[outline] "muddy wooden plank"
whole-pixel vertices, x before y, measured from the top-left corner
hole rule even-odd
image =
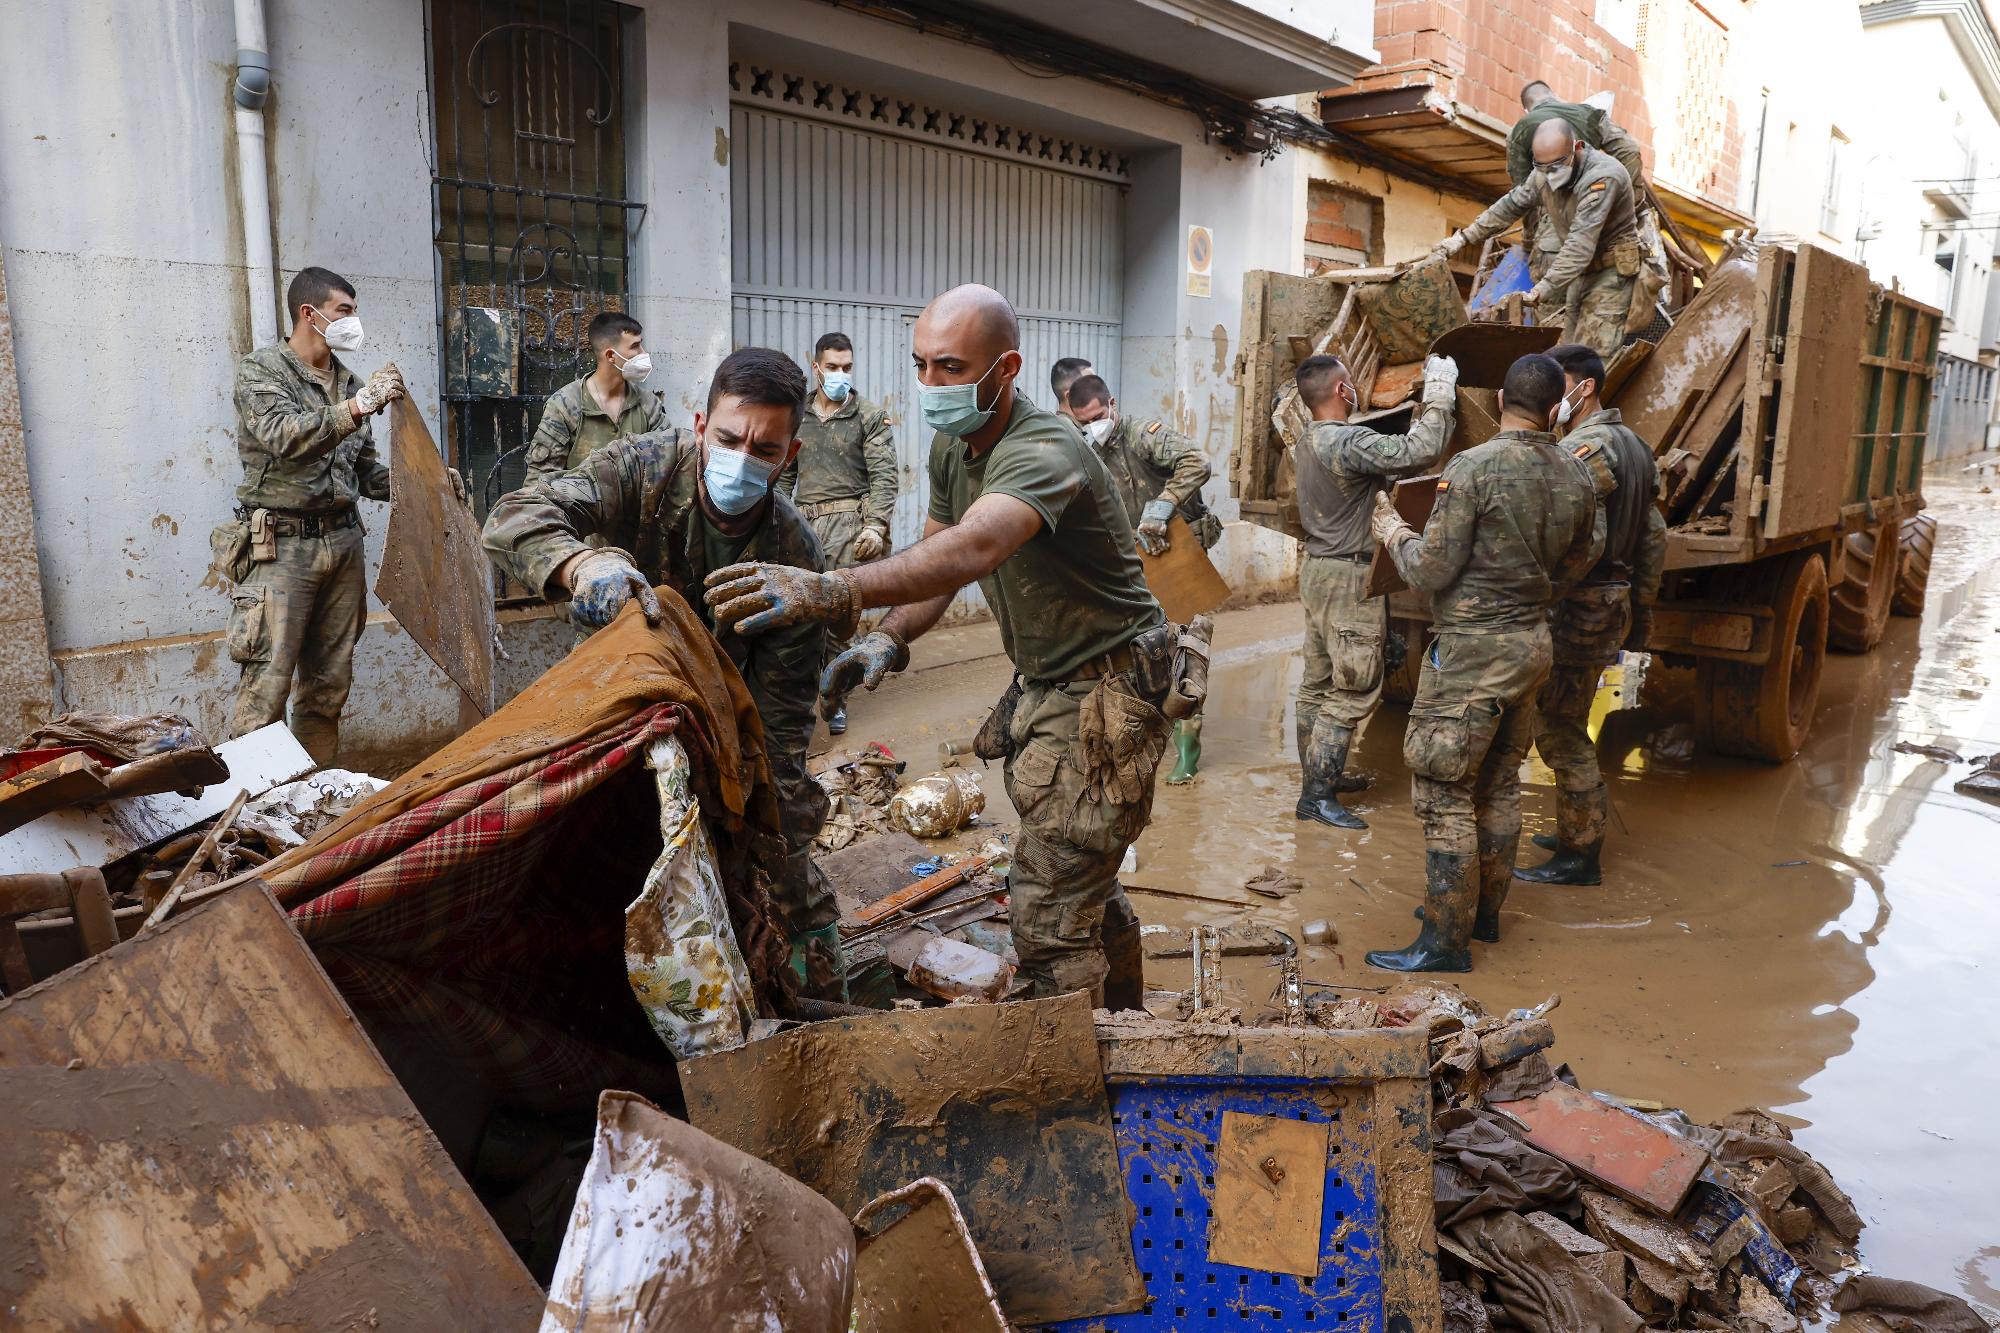
[[[1756,264],[1737,256],[1715,267],[1699,294],[1608,405],[1621,409],[1625,423],[1656,449],[1662,447],[1695,398],[1713,386],[1750,326],[1756,293]]]
[[[480,542],[480,527],[470,510],[456,499],[445,465],[417,408],[406,396],[391,405],[391,511],[382,565],[374,590],[412,639],[446,674],[482,717],[492,712],[494,610],[490,566]]]
[[[533,1329],[543,1297],[289,922],[261,886],[225,894],[0,1004],[0,1097],[9,1109],[9,1133],[0,1136],[0,1172],[10,1184],[0,1204],[0,1245],[13,1258],[0,1273],[0,1305],[20,1327],[161,1330],[223,1328]]]
[[[1784,394],[1778,413],[1764,531],[1769,538],[1801,534],[1836,523],[1849,479],[1863,336],[1871,281],[1866,268],[1811,245],[1801,245],[1794,273],[1784,356]]]
[[[1157,557],[1142,550],[1138,553],[1144,578],[1169,621],[1183,626],[1199,615],[1215,612],[1229,596],[1230,589],[1183,518],[1177,513],[1169,519],[1169,548]]]
[[[1748,359],[1740,349],[1722,378],[1710,392],[1674,442],[1674,447],[1688,451],[1688,462],[1667,494],[1668,522],[1675,523],[1704,511],[1689,508],[1691,500],[1707,491],[1740,431]]]
[[[54,811],[104,798],[106,790],[106,769],[83,752],[74,752],[27,770],[0,782],[0,833],[10,831]]]
[[[1215,1172],[1215,1190],[1208,1253],[1211,1262],[1310,1278],[1318,1276],[1324,1194],[1329,1155],[1329,1126],[1325,1123],[1224,1111]]]
[[[1427,523],[1435,503],[1438,474],[1397,481],[1393,494],[1393,502],[1399,514],[1420,534]],[[1373,598],[1404,590],[1407,586],[1384,548],[1378,544],[1371,561],[1366,595]]]
[[[1138,1309],[1146,1295],[1134,1260],[1124,1191],[1087,997],[1080,994],[994,1006],[975,1005],[830,1020],[687,1062],[680,1069],[691,1122],[810,1185],[850,1215],[878,1195],[926,1175],[940,1179],[957,1199],[1009,1318],[1027,1325]]]
[[[1522,1125],[1529,1143],[1571,1165],[1608,1188],[1663,1215],[1672,1215],[1708,1161],[1708,1154],[1695,1145],[1631,1113],[1558,1081],[1536,1097],[1493,1104],[1493,1108]]]

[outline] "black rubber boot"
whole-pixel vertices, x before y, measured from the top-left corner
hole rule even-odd
[[[1535,846],[1544,850],[1553,852],[1559,849],[1560,842],[1556,834],[1534,834],[1531,841]]]
[[[1419,915],[1423,925],[1414,943],[1402,949],[1366,952],[1365,963],[1379,969],[1402,972],[1467,972],[1472,969],[1469,946],[1477,887],[1478,863],[1475,857],[1427,849],[1426,858],[1426,903]]]
[[[1140,924],[1121,892],[1108,904],[1100,929],[1100,941],[1105,954],[1108,969],[1103,985],[1103,1007],[1115,1011],[1144,1011],[1143,951]]]
[[[1343,769],[1353,733],[1352,729],[1322,717],[1316,722],[1305,749],[1302,792],[1295,808],[1296,817],[1350,830],[1365,830],[1368,824],[1340,803],[1335,785]]]
[[[1601,884],[1601,852],[1609,805],[1607,788],[1601,784],[1587,792],[1573,793],[1558,790],[1558,838],[1553,855],[1543,865],[1515,871],[1516,877],[1526,882],[1571,886],[1593,886]]]
[[[1519,834],[1504,836],[1482,830],[1478,837],[1480,873],[1479,897],[1472,938],[1485,943],[1498,943],[1500,938],[1500,912],[1514,876]]]
[[[1346,772],[1343,764],[1343,771],[1335,781],[1333,789],[1336,793],[1349,793],[1369,790],[1372,786],[1372,775]],[[1295,728],[1300,767],[1304,770],[1314,724],[1312,719],[1297,721]]]

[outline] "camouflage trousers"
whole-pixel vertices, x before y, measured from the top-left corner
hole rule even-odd
[[[1035,997],[1101,989],[1107,973],[1106,943],[1124,932],[1137,932],[1137,920],[1116,877],[1125,852],[1149,823],[1156,767],[1167,743],[1168,723],[1156,710],[1145,734],[1137,738],[1145,776],[1143,796],[1127,804],[1089,790],[1078,742],[1081,703],[1100,682],[1081,680],[1062,683],[1026,681],[1008,734],[1013,751],[1004,768],[1007,793],[1021,821],[1009,878],[1009,919],[1021,974]]]
[[[1570,285],[1566,303],[1561,313],[1563,341],[1589,346],[1608,362],[1624,341],[1635,279],[1622,276],[1614,265],[1580,277]]]
[[[808,774],[804,750],[794,754],[769,753],[786,849],[784,872],[781,881],[773,886],[774,903],[793,936],[831,924],[839,918],[831,882],[811,857],[812,844],[830,810],[830,802],[823,788]]]
[[[1541,626],[1496,634],[1441,633],[1424,658],[1418,688],[1409,711],[1403,755],[1412,773],[1413,807],[1423,827],[1427,849],[1468,857],[1478,855],[1482,834],[1490,844],[1518,836],[1521,825],[1519,770],[1533,736],[1535,695],[1551,670],[1552,648],[1548,628]]]
[[[1619,582],[1580,586],[1557,604],[1552,619],[1553,666],[1537,697],[1536,749],[1554,773],[1559,790],[1570,793],[1585,792],[1602,785],[1603,781],[1588,729],[1589,715],[1603,668],[1616,660],[1630,627],[1629,584]]]
[[[358,525],[316,537],[277,535],[275,560],[253,564],[233,593],[226,634],[228,654],[241,670],[230,723],[235,736],[284,719],[288,697],[291,705],[290,728],[318,765],[331,765],[337,748],[339,721],[351,688],[353,654],[366,618],[364,534]]]
[[[828,571],[851,567],[861,563],[853,554],[854,543],[865,526],[863,513],[857,510],[812,514],[809,521],[821,545],[824,567]],[[853,637],[838,637],[829,631],[827,655],[829,659],[853,643]]]
[[[1308,730],[1321,715],[1355,729],[1373,713],[1381,697],[1388,618],[1387,599],[1366,597],[1369,563],[1309,555],[1302,558],[1299,576],[1300,599],[1305,612],[1304,667],[1295,708],[1299,725]]]

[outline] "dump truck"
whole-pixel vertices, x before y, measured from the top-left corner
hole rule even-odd
[[[1867,652],[1880,641],[1890,616],[1920,614],[1936,525],[1923,511],[1921,481],[1941,312],[1871,281],[1865,268],[1815,246],[1739,243],[1724,254],[1658,344],[1628,343],[1607,369],[1605,398],[1656,451],[1669,530],[1667,570],[1647,650],[1696,672],[1696,739],[1713,752],[1780,762],[1797,752],[1813,723],[1826,651]],[[1399,386],[1380,349],[1398,340],[1408,351],[1410,329],[1385,327],[1383,312],[1397,305],[1369,295],[1399,273],[1381,269],[1304,276],[1270,272],[1247,274],[1237,368],[1239,431],[1231,481],[1245,519],[1299,537],[1291,455],[1303,421],[1292,381],[1299,361],[1317,350],[1343,354],[1365,391],[1388,376],[1388,392],[1364,396],[1384,429],[1399,429],[1410,408],[1382,404]],[[1442,336],[1482,353],[1461,366],[1460,414],[1448,453],[1482,443],[1497,427],[1493,392],[1512,355],[1548,344],[1545,331],[1502,325],[1482,343],[1460,328]],[[1430,627],[1427,598],[1403,590],[1391,596],[1392,627],[1409,648],[1386,693],[1408,699]]]

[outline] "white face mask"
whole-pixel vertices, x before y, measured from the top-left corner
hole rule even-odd
[[[1095,446],[1102,446],[1110,437],[1115,427],[1115,419],[1108,417],[1103,417],[1082,426],[1082,430],[1087,441]]]
[[[1556,428],[1560,430],[1569,424],[1581,399],[1581,385],[1570,392],[1578,395],[1574,402],[1568,393],[1558,404],[1555,421]]]
[[[364,341],[364,334],[361,322],[357,315],[349,315],[327,323],[315,309],[316,324],[329,347],[336,352],[354,353],[360,350]]]
[[[620,373],[627,383],[635,386],[643,383],[650,375],[652,368],[652,362],[649,353],[643,351],[629,358],[621,358],[618,367]],[[620,354],[613,350],[613,356],[618,358]]]

